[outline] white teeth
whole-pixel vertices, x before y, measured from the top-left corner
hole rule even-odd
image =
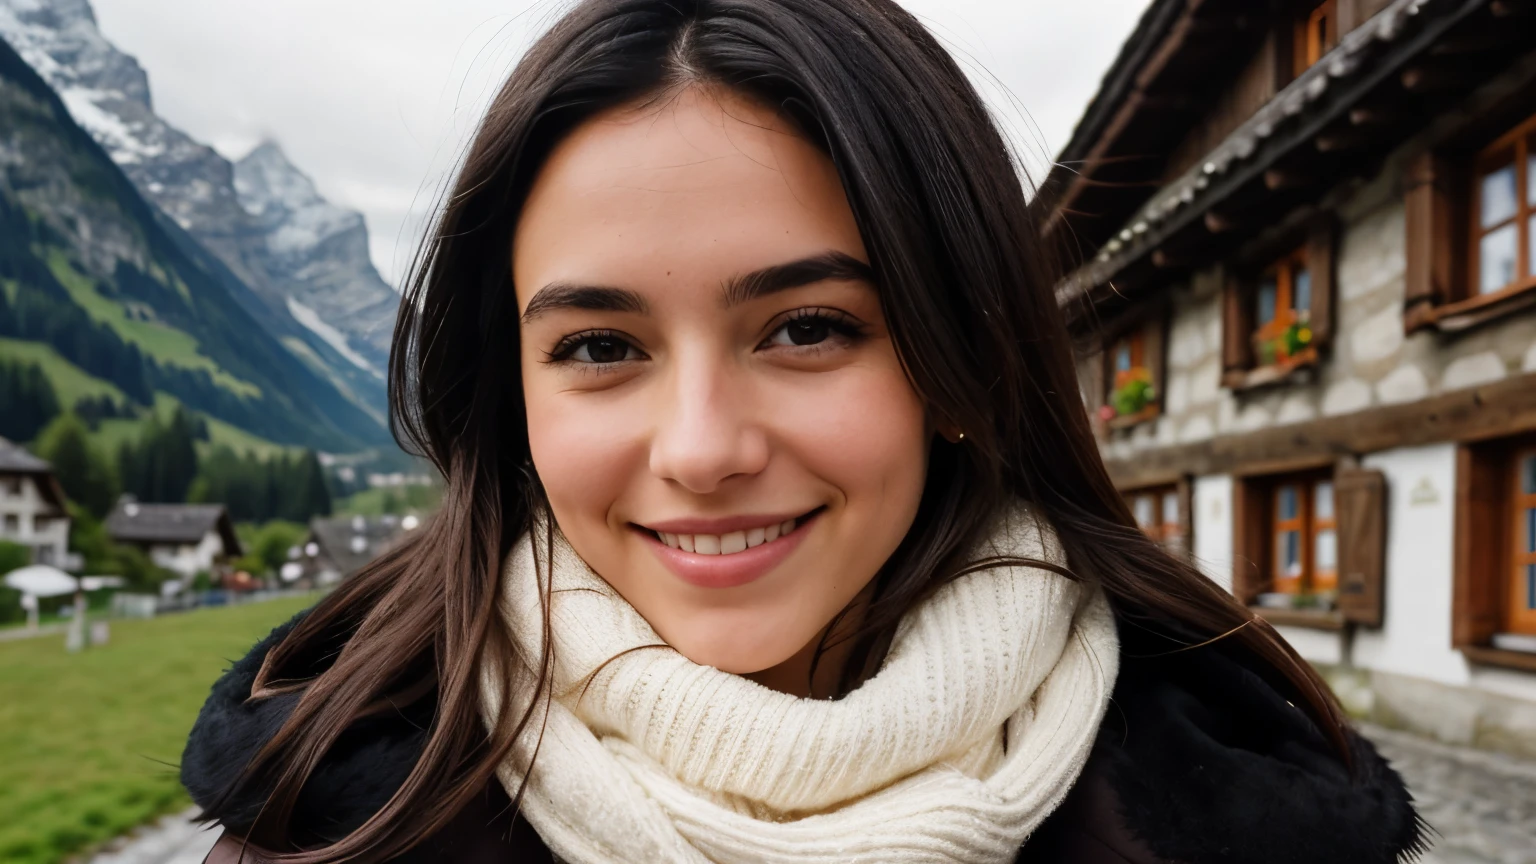
[[[743,531],[730,532],[723,535],[693,534],[674,534],[662,532],[655,532],[660,541],[669,547],[706,555],[730,555],[773,541],[795,529],[797,520],[790,519],[783,522]]]
[[[747,538],[744,531],[735,531],[721,536],[719,544],[720,553],[724,555],[734,554],[743,551],[747,548]]]

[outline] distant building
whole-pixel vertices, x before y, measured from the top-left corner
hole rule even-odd
[[[1033,203],[1047,242],[1082,253],[1083,261],[1055,290],[1079,343],[1079,379],[1110,473],[1145,530],[1193,560],[1335,681],[1350,708],[1381,722],[1410,725],[1446,740],[1536,751],[1536,420],[1536,5],[1508,0],[1152,0]]]
[[[419,524],[418,517],[389,515],[366,517],[357,515],[313,519],[310,524],[310,532],[302,550],[304,561],[302,575],[320,585],[332,584],[353,575],[369,563],[392,548]]]
[[[241,546],[225,507],[218,504],[158,504],[140,503],[125,495],[108,517],[105,527],[113,542],[142,548],[153,563],[188,579],[201,571],[216,576],[228,561],[243,554]]]
[[[49,464],[6,439],[0,437],[0,539],[26,546],[32,551],[32,563],[74,570],[80,566],[79,557],[68,553],[68,540],[71,521],[67,511],[65,495]]]

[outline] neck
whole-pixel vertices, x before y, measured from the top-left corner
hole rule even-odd
[[[831,622],[790,658],[772,667],[742,676],[770,689],[801,698],[830,699],[838,695],[839,684],[857,641],[851,637],[864,621],[875,583],[872,579],[867,587],[856,596],[834,632]],[[817,648],[825,642],[827,646],[817,658]]]

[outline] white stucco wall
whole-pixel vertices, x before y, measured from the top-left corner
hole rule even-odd
[[[1341,632],[1294,626],[1275,625],[1274,629],[1307,661],[1318,664],[1337,665],[1345,662],[1344,637]]]
[[[1196,477],[1193,486],[1194,555],[1196,563],[1205,575],[1230,592],[1232,588],[1233,560],[1233,527],[1232,514],[1233,478],[1227,474]]]
[[[1456,445],[1446,443],[1378,452],[1364,457],[1362,465],[1385,473],[1388,503],[1386,508],[1385,625],[1380,630],[1360,629],[1355,640],[1352,659],[1357,666],[1458,685],[1470,684],[1468,664],[1451,643],[1453,588],[1454,508]]]
[[[217,557],[222,551],[222,540],[216,531],[208,531],[196,545],[187,544],[177,545],[158,545],[151,547],[150,554],[151,559],[157,565],[173,571],[185,577],[190,578],[200,571],[210,571]]]

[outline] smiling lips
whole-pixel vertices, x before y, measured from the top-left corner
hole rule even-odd
[[[807,533],[805,529],[818,513],[787,519],[754,519],[750,517],[727,520],[681,520],[646,528],[641,535],[648,538],[659,559],[680,579],[698,587],[721,588],[740,586],[754,581],[771,571],[795,549]],[[713,526],[718,533],[705,532]]]
[[[796,519],[789,519],[779,523],[775,523],[742,531],[735,531],[723,534],[680,534],[664,532],[655,532],[661,541],[669,547],[704,555],[731,555],[774,541],[782,534],[789,534],[795,529]]]

